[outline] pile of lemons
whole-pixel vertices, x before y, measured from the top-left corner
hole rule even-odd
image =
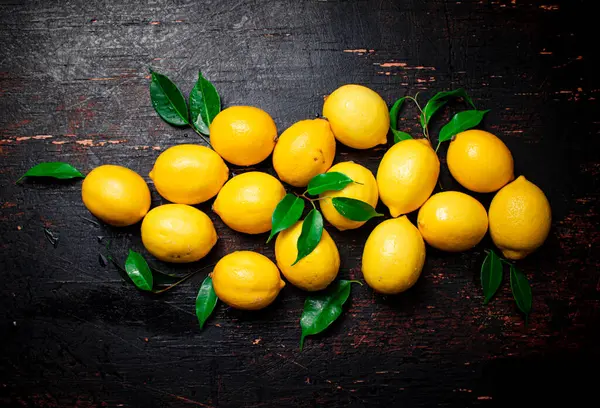
[[[151,208],[150,191],[145,181],[134,171],[115,165],[103,165],[90,172],[82,185],[82,201],[94,215],[110,225],[126,226],[141,222],[141,238],[146,249],[159,260],[180,263],[197,261],[208,254],[218,240],[214,225],[206,214],[193,206],[215,198],[212,209],[230,229],[247,234],[262,234],[271,230],[273,212],[286,193],[282,181],[294,187],[305,187],[314,176],[326,172],[342,172],[354,181],[340,191],[326,191],[316,200],[325,219],[340,231],[360,228],[364,223],[346,218],[332,206],[333,197],[351,197],[375,207],[380,199],[387,206],[392,217],[376,226],[365,243],[362,261],[362,272],[368,285],[382,294],[397,294],[413,286],[421,274],[425,259],[426,244],[444,251],[456,252],[465,251],[477,245],[489,230],[494,242],[507,259],[521,259],[542,245],[549,232],[551,217],[550,206],[543,192],[523,176],[514,179],[513,157],[505,144],[493,134],[479,130],[469,130],[455,135],[448,148],[447,163],[452,176],[466,189],[480,193],[496,192],[488,211],[472,196],[456,191],[445,191],[432,195],[440,173],[440,160],[427,139],[409,139],[395,144],[384,154],[376,174],[355,162],[344,162],[333,165],[337,141],[354,149],[367,149],[386,143],[390,120],[387,105],[377,93],[361,85],[345,85],[334,91],[324,102],[322,118],[298,121],[278,136],[276,125],[268,113],[256,107],[234,106],[221,111],[210,124],[210,142],[214,150],[204,146],[188,144],[171,147],[160,154],[149,174],[159,194],[172,203]],[[325,229],[315,250],[295,264],[302,225],[300,221],[277,236],[275,247],[276,264],[263,255],[249,251],[232,252],[221,258],[212,273],[214,291],[221,300],[235,308],[253,310],[269,305],[284,286],[280,271],[291,284],[308,291],[323,290],[336,278],[341,263],[336,244]],[[264,172],[249,171],[230,178],[226,162],[239,166],[252,166],[271,156],[278,179]],[[405,215],[418,210],[417,225],[413,225]]]

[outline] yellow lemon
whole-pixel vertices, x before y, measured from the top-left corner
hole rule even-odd
[[[218,298],[233,308],[248,310],[257,310],[265,307],[272,303],[285,285],[275,264],[268,258],[258,253],[250,251],[237,251],[224,256],[216,265],[211,275],[213,287]]]
[[[365,244],[362,262],[362,270],[366,283],[376,291],[385,294],[395,294],[405,291],[414,285],[420,276],[425,260],[425,244],[417,228],[404,216],[399,218],[386,220],[377,226],[370,234]]]
[[[363,253],[362,266],[363,275],[367,284],[378,292],[389,295],[403,292],[414,285],[421,274],[425,260],[425,244],[418,229],[404,216],[384,221],[378,225],[367,239]]]
[[[523,258],[540,247],[548,236],[551,224],[551,210],[550,205],[542,190],[521,175],[516,180],[502,188],[494,197],[489,208],[489,226],[491,236],[495,244],[502,252],[505,258],[516,260]]]
[[[235,176],[226,183],[219,193],[213,205],[213,209],[228,226],[236,231],[251,234],[259,234],[271,230],[272,222],[272,215],[277,205],[287,193],[279,180],[269,174],[261,172],[249,172]]]
[[[353,221],[343,216],[334,208],[331,198],[338,197],[347,197],[356,199],[367,203],[376,208],[379,197],[377,183],[371,171],[364,167],[353,162],[342,162],[333,166],[328,172],[337,172],[345,174],[354,181],[340,191],[328,191],[320,195],[320,208],[325,218],[340,231],[358,228],[366,222]]]
[[[141,228],[141,235],[142,241],[147,250],[157,258],[163,261],[177,263],[185,263],[197,261],[207,255],[216,243],[217,235],[211,219],[203,212],[191,206],[180,204],[167,204],[152,209],[143,220]]]
[[[154,182],[156,188],[161,196],[174,203],[187,204],[198,204],[208,200],[217,194],[229,176],[229,170],[220,156],[213,150],[200,145],[184,144],[169,148],[159,155],[149,176]]]
[[[82,186],[82,199],[87,209],[95,216],[108,224],[115,226],[128,226],[139,222],[147,213],[151,204],[151,198],[149,189],[143,178],[135,172],[125,167],[114,165],[102,165],[91,171],[84,180]]]
[[[335,279],[339,271],[340,261],[339,253],[335,243],[326,230],[323,230],[321,240],[311,253],[292,266],[297,257],[297,242],[301,232],[303,222],[299,222],[285,231],[280,232],[276,240],[275,249],[277,264],[288,281],[299,288],[309,291],[315,291],[324,289]]]
[[[437,156],[427,139],[409,139],[395,144],[385,153],[380,163],[377,173],[377,181],[380,198],[389,209],[393,218],[400,215],[409,213],[417,209],[428,199],[436,185],[440,170],[440,164]]]
[[[256,164],[266,159],[274,149],[277,136],[277,131],[275,123],[269,114],[263,110],[252,106],[232,106],[220,112],[213,120],[209,127],[210,137],[210,143],[217,153],[227,161],[236,165],[247,166]]]
[[[497,137],[491,133],[480,130],[469,130],[457,134],[450,144],[447,154],[447,163],[452,176],[464,187],[472,191],[483,193],[495,192],[509,182],[514,179],[514,172],[513,159],[511,153],[505,144]]]
[[[446,191],[431,196],[419,210],[417,223],[418,228],[426,242],[433,247],[444,251],[455,252],[466,251],[479,243],[487,231],[488,225],[487,212],[481,203],[469,195],[454,191]]]
[[[366,87],[354,84],[348,84],[340,87],[328,96],[323,107],[323,115],[329,122],[336,139],[347,146],[358,149],[367,149],[387,142],[387,135],[389,127],[389,114],[387,105],[380,95]]]
[[[273,166],[281,180],[295,187],[303,187],[307,185],[311,178],[328,170],[333,162],[336,149],[335,139],[328,122],[322,118],[312,120],[303,120],[294,124],[281,134],[278,140],[273,153]]]

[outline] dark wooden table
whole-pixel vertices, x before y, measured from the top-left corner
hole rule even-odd
[[[596,393],[599,352],[599,180],[598,103],[600,84],[592,69],[597,33],[581,19],[591,12],[584,1],[257,1],[103,1],[0,1],[0,340],[0,406],[69,407],[409,406],[507,406],[509,402],[575,402]],[[143,251],[137,226],[120,230],[92,223],[80,199],[80,182],[13,182],[31,166],[41,161],[65,160],[86,172],[103,163],[121,164],[146,176],[159,152],[175,144],[201,142],[192,131],[168,126],[153,112],[148,93],[150,67],[171,77],[188,93],[200,68],[219,90],[225,106],[250,103],[271,113],[280,130],[321,110],[323,97],[343,83],[360,83],[377,90],[389,104],[400,96],[421,92],[426,98],[441,90],[465,87],[479,107],[492,109],[482,127],[499,135],[513,152],[517,174],[522,174],[545,190],[553,209],[552,231],[543,248],[518,264],[533,284],[534,308],[528,327],[516,308],[506,281],[491,305],[483,306],[478,271],[490,238],[468,253],[451,255],[430,249],[422,277],[413,289],[398,297],[377,296],[367,287],[355,287],[344,315],[323,335],[308,339],[304,351],[298,352],[299,319],[306,294],[288,285],[273,306],[256,313],[242,313],[220,305],[202,333],[194,316],[194,298],[204,273],[165,296],[144,295],[123,282],[116,270],[99,264],[100,236],[111,237],[114,253],[123,258],[129,248]],[[209,203],[200,206],[214,221],[221,239],[214,251],[197,265],[174,267],[152,260],[153,265],[180,273],[212,263],[235,249],[254,249],[273,258],[273,245],[264,245],[265,238],[234,234],[211,212]],[[328,227],[342,254],[341,278],[359,278],[362,247],[375,221],[354,232],[340,233]],[[355,160],[374,171],[387,146],[360,152],[339,146],[336,161]],[[440,153],[444,189],[461,189],[446,170],[444,146]],[[406,111],[404,129],[418,131],[414,110]],[[456,103],[435,122],[433,134],[457,107]],[[44,228],[60,237],[56,248],[46,240]],[[273,173],[269,160],[256,168]],[[487,207],[492,195],[477,196]],[[162,199],[153,191],[153,206]]]

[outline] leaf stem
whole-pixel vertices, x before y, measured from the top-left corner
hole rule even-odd
[[[192,130],[196,133],[206,142],[208,146],[212,148],[212,145],[210,144],[210,140],[205,137],[207,136],[204,135],[199,131],[194,127],[196,126],[191,125]]]
[[[415,104],[419,110],[420,114],[421,117],[424,113],[420,105],[417,100],[417,97],[419,93],[418,92],[415,96],[415,97],[408,96],[405,98],[412,100]],[[423,127],[423,133],[425,137],[429,140],[430,140],[427,123]]]
[[[179,285],[179,284],[184,282],[199,272],[200,271],[195,271],[186,275],[181,279],[170,285],[162,289],[158,290],[153,290],[152,293],[155,294],[160,294],[165,292]]]
[[[436,155],[441,145],[441,142],[438,142],[437,147],[436,146],[435,150]]]
[[[314,205],[314,201],[318,201],[326,199],[331,197],[325,196],[323,197],[311,198],[306,195],[306,193],[304,193],[298,196],[307,200],[315,207]]]

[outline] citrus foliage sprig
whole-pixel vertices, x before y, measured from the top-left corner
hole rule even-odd
[[[121,273],[125,280],[135,285],[138,289],[155,294],[160,294],[169,291],[205,269],[214,267],[214,264],[206,266],[183,276],[165,273],[149,266],[143,255],[130,249],[124,266],[117,262],[109,252],[106,259],[113,263]],[[212,313],[217,303],[218,299],[214,290],[211,277],[207,276],[201,285],[196,300],[196,314],[201,330]],[[107,243],[107,251],[110,243]]]
[[[453,136],[461,132],[477,126],[489,110],[482,111],[476,110],[475,105],[464,89],[460,88],[455,90],[439,92],[430,99],[422,109],[417,99],[418,93],[414,96],[406,96],[399,99],[393,104],[390,110],[390,127],[394,137],[394,143],[413,138],[409,133],[398,130],[398,116],[406,99],[414,102],[419,111],[419,122],[423,131],[423,136],[431,142],[431,138],[429,132],[429,124],[434,115],[451,100],[461,98],[474,109],[458,113],[441,129],[436,150],[438,150],[442,142],[451,140]]]
[[[510,274],[510,284],[514,299],[518,307],[525,315],[527,320],[532,308],[532,294],[530,285],[524,273],[517,269],[514,264],[498,256],[493,250],[490,249],[481,267],[481,282],[484,295],[484,304],[488,303],[496,293],[501,284],[503,276],[503,264],[509,265]]]
[[[267,244],[278,233],[294,225],[302,216],[305,206],[306,199],[313,207],[304,219],[302,230],[297,243],[298,255],[294,265],[313,251],[320,241],[323,230],[323,219],[314,202],[330,197],[309,198],[328,191],[340,191],[351,183],[357,183],[345,174],[337,172],[330,172],[317,175],[309,181],[306,191],[300,195],[289,193],[280,201],[273,212],[272,221],[272,229]],[[331,198],[333,206],[340,214],[353,221],[366,221],[374,217],[382,216],[370,204],[352,198],[340,197]]]
[[[204,136],[209,134],[209,127],[213,119],[221,111],[221,102],[219,94],[213,84],[209,81],[199,71],[197,81],[189,96],[189,110],[186,100],[181,91],[174,82],[170,80],[167,76],[151,70],[150,94],[153,107],[162,119],[173,126],[189,126],[210,145],[209,140]]]

